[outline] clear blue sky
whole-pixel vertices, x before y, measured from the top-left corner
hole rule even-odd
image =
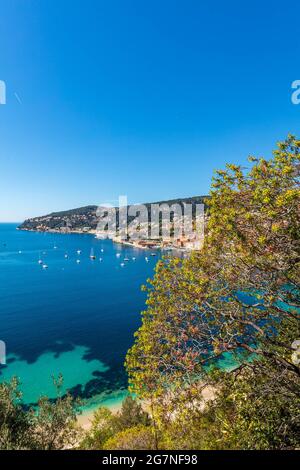
[[[300,107],[291,103],[291,82],[300,78],[300,3],[295,1],[276,1],[119,0],[0,0],[0,79],[7,83],[7,105],[0,105],[0,220],[21,220],[27,217],[89,204],[115,200],[119,194],[127,194],[131,203],[203,194],[208,192],[213,171],[229,162],[245,163],[248,154],[269,155],[276,141],[285,137],[288,131],[300,135]]]

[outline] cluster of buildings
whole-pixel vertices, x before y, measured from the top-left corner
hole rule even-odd
[[[146,249],[180,250],[184,251],[201,250],[203,243],[203,236],[198,224],[197,229],[193,219],[193,229],[188,232],[183,229],[183,219],[179,218],[175,215],[172,220],[158,220],[150,223],[147,221],[135,223],[134,219],[130,222],[127,218],[119,220],[118,226],[114,225],[114,230],[109,229],[106,225],[106,229],[97,229],[98,220],[95,212],[89,211],[84,213],[59,213],[27,220],[22,224],[21,229],[42,231],[49,232],[70,233],[70,232],[95,234],[96,238],[107,238],[111,239],[115,242],[130,245],[137,248]]]

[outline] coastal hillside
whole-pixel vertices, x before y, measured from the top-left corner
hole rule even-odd
[[[60,232],[69,231],[88,232],[95,231],[98,223],[97,212],[98,206],[94,205],[87,206],[60,212],[54,212],[47,215],[31,218],[26,220],[18,227],[20,230],[41,231],[58,231]],[[207,196],[195,196],[195,197],[176,199],[164,201],[160,201],[151,203],[144,203],[150,213],[151,204],[167,204],[170,206],[174,204],[193,204],[193,209],[197,206],[195,205],[204,203]],[[131,221],[129,217],[128,222]],[[116,208],[116,209],[118,213],[118,208]]]

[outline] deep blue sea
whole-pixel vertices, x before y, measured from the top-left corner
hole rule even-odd
[[[145,294],[141,292],[141,286],[152,274],[159,255],[155,257],[149,256],[150,252],[114,244],[108,240],[96,240],[93,235],[59,234],[18,231],[15,224],[0,224],[0,339],[6,342],[7,366],[0,366],[0,381],[19,376],[24,403],[35,405],[39,397],[44,394],[55,399],[56,393],[52,378],[62,372],[64,379],[64,390],[69,390],[86,400],[86,408],[90,409],[100,404],[109,405],[121,400],[126,394],[127,381],[123,365],[126,352],[133,342],[133,334],[140,324],[140,313],[144,308]],[[90,260],[91,247],[94,251],[97,260]],[[38,263],[39,259],[49,266],[46,270]],[[130,261],[123,261],[126,256]]]

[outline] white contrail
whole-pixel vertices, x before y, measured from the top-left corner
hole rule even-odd
[[[22,103],[22,102],[20,98],[16,92],[14,94],[17,100],[21,105]]]

